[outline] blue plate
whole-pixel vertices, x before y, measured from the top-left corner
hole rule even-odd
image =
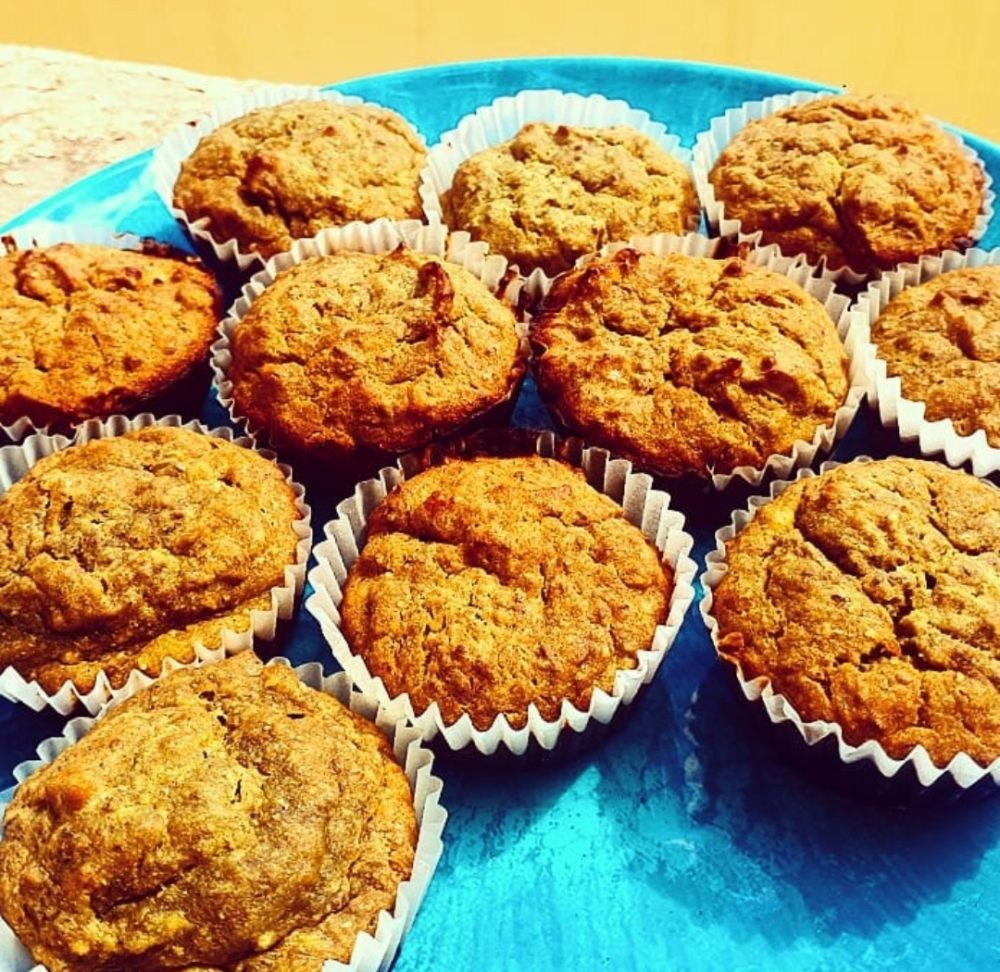
[[[884,802],[856,796],[788,760],[772,732],[735,690],[731,674],[718,664],[694,606],[657,679],[601,746],[567,762],[498,774],[491,766],[453,759],[439,761],[450,816],[444,858],[395,969],[591,969],[981,969],[1000,966],[1000,803],[970,802],[938,811],[893,809]],[[397,110],[415,123],[430,143],[479,105],[526,87],[552,87],[623,98],[666,124],[689,146],[712,117],[749,99],[818,85],[779,76],[679,62],[614,59],[542,59],[463,64],[383,75],[336,86]],[[93,222],[182,245],[183,238],[151,188],[148,151],[90,176],[23,214],[4,229],[35,219]],[[10,784],[13,765],[33,755],[38,742],[61,731],[64,719],[0,701],[0,789]],[[287,653],[297,662],[316,658],[335,668],[312,618],[301,611]],[[879,449],[860,421],[837,452],[837,459]],[[729,515],[722,509],[695,529],[698,559],[712,546],[712,533]],[[964,135],[1000,183],[1000,149],[977,137]],[[329,517],[335,497],[312,494],[318,524]],[[983,246],[1000,245],[1000,221],[995,220]],[[214,405],[206,417],[218,423],[221,414]]]

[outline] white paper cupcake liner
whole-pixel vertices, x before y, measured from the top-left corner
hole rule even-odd
[[[742,229],[741,220],[726,217],[724,204],[716,198],[714,188],[709,180],[709,174],[722,152],[733,138],[748,122],[761,119],[784,109],[801,105],[823,97],[830,97],[839,93],[834,91],[796,91],[786,94],[774,95],[758,101],[749,101],[712,119],[708,129],[697,136],[692,154],[692,170],[701,205],[705,213],[710,231],[730,240],[755,244],[762,240],[762,230],[746,234]],[[984,176],[982,209],[976,219],[970,236],[974,243],[982,238],[992,217],[995,195],[992,189],[992,177],[979,156],[972,148],[952,132],[966,156],[978,165]],[[837,281],[849,286],[861,284],[871,276],[856,271],[847,266],[834,270],[828,269],[824,260],[820,265],[820,273],[826,279]]]
[[[467,232],[450,232],[443,224],[427,225],[416,220],[398,221],[380,219],[372,222],[353,222],[342,227],[325,229],[312,238],[296,241],[290,251],[275,256],[243,286],[241,296],[236,300],[219,326],[220,337],[211,347],[211,364],[219,402],[228,412],[233,421],[247,427],[253,435],[267,438],[266,432],[256,428],[237,410],[228,371],[232,363],[231,336],[255,302],[274,282],[280,273],[309,259],[339,252],[388,253],[403,244],[416,252],[430,254],[463,267],[484,284],[491,292],[496,293],[516,312],[524,279],[511,268],[504,257],[490,253],[487,243],[472,241]],[[519,321],[517,325],[521,348],[521,372],[506,398],[490,405],[485,411],[491,412],[516,396],[528,361],[527,325]],[[473,415],[463,426],[476,422]]]
[[[865,375],[869,404],[877,408],[883,428],[896,429],[903,442],[916,442],[921,452],[928,455],[944,453],[947,463],[956,467],[968,462],[974,475],[984,477],[1000,471],[1000,447],[990,445],[982,428],[969,435],[959,434],[950,418],[930,421],[925,418],[926,404],[921,401],[909,399],[903,396],[900,377],[888,377],[886,362],[878,356],[878,348],[871,340],[871,327],[885,309],[888,303],[906,289],[933,279],[942,273],[964,268],[1000,264],[1000,247],[988,251],[974,248],[963,253],[949,251],[937,256],[926,256],[916,263],[903,264],[895,270],[884,273],[860,294],[851,309],[854,325],[872,346],[874,354],[867,360]]]
[[[116,232],[105,226],[82,224],[67,224],[48,221],[35,221],[5,233],[0,238],[0,256],[4,256],[13,249],[23,250],[53,246],[60,243],[95,244],[116,249],[142,251],[147,241],[133,234]],[[27,436],[38,432],[48,434],[50,425],[37,426],[29,417],[23,417],[8,425],[0,423],[0,432],[16,444]]]
[[[695,594],[693,584],[697,568],[689,555],[694,541],[684,529],[684,515],[669,509],[670,495],[651,488],[651,477],[631,472],[631,462],[611,458],[606,450],[586,447],[574,439],[573,464],[583,471],[590,485],[622,506],[627,520],[641,529],[675,573],[666,622],[658,626],[649,648],[638,652],[636,669],[617,670],[611,694],[595,687],[589,707],[584,711],[564,699],[558,719],[546,721],[532,703],[525,726],[515,729],[501,714],[487,730],[476,729],[467,713],[451,725],[446,724],[436,703],[417,715],[408,694],[391,697],[381,678],[372,676],[363,660],[353,652],[342,633],[339,609],[347,576],[365,542],[367,518],[393,488],[419,470],[405,457],[394,467],[382,468],[378,477],[361,482],[350,497],[337,505],[337,517],[323,526],[327,539],[315,548],[317,564],[308,574],[315,593],[306,601],[306,609],[317,619],[336,659],[361,691],[385,707],[396,718],[409,720],[428,741],[440,735],[452,751],[471,746],[487,757],[503,746],[517,757],[524,754],[532,738],[544,750],[552,750],[565,730],[582,733],[592,721],[606,725],[624,705],[631,705],[642,687],[653,679],[677,634]],[[552,457],[556,451],[556,436],[547,432],[538,435],[534,445],[541,456]]]
[[[723,491],[737,479],[757,486],[769,475],[785,479],[797,468],[810,465],[818,455],[829,452],[837,441],[845,435],[860,407],[866,393],[865,372],[866,362],[875,354],[866,332],[849,314],[849,298],[837,292],[831,280],[814,277],[815,270],[802,255],[785,257],[776,245],[749,247],[744,258],[759,266],[785,276],[820,302],[835,325],[848,358],[848,391],[843,404],[835,412],[832,422],[817,428],[811,440],[797,440],[788,453],[769,455],[761,467],[738,466],[728,473],[711,473],[711,483],[716,490]],[[638,235],[625,242],[607,244],[598,253],[586,255],[576,262],[574,270],[627,248],[655,255],[681,253],[689,256],[714,257],[723,240],[690,233],[684,236],[666,234]],[[556,280],[534,275],[526,281],[525,290],[531,291],[540,302],[548,295]]]
[[[459,165],[474,154],[509,140],[528,122],[548,122],[580,127],[628,126],[642,133],[683,164],[687,172],[691,173],[691,152],[681,145],[678,137],[668,132],[665,125],[652,119],[647,112],[632,107],[623,100],[612,100],[598,94],[584,95],[551,89],[522,91],[513,96],[503,96],[462,118],[454,129],[442,135],[440,142],[429,150],[427,164],[421,175],[420,193],[426,218],[431,224],[443,222],[441,196],[450,188]],[[540,269],[530,275],[536,279],[549,279]],[[697,219],[688,229],[697,229]]]
[[[403,768],[412,792],[418,827],[418,838],[411,877],[399,885],[392,912],[380,911],[375,934],[362,933],[358,936],[349,963],[326,961],[323,969],[349,972],[373,972],[389,969],[403,939],[411,926],[442,854],[442,836],[448,814],[440,802],[443,785],[441,779],[433,775],[433,753],[422,745],[419,732],[393,719],[369,699],[352,690],[349,678],[343,673],[325,677],[320,663],[309,663],[293,669],[299,679],[309,687],[330,695],[376,725],[390,741],[396,759]],[[65,727],[61,736],[47,738],[37,748],[39,759],[20,763],[13,772],[19,784],[91,730],[97,719],[80,717],[72,720]],[[44,966],[35,964],[8,924],[0,916],[0,968],[8,972],[45,972]],[[154,681],[139,673],[128,687],[114,692],[109,709]],[[0,794],[0,821],[13,796],[12,789]],[[269,664],[291,665],[286,658],[275,658]],[[165,672],[181,666],[173,664]]]
[[[206,645],[197,640],[193,647],[196,661],[211,661],[251,648],[257,639],[269,641],[275,637],[278,619],[289,620],[303,586],[312,539],[310,507],[306,504],[304,488],[292,480],[292,469],[279,463],[279,468],[295,493],[297,516],[291,527],[298,538],[295,563],[285,566],[283,583],[270,589],[271,605],[270,609],[250,611],[250,628],[240,632],[224,627],[220,644]],[[106,420],[91,420],[79,426],[73,438],[35,434],[20,444],[0,448],[0,499],[39,459],[66,448],[93,440],[119,436],[127,432],[150,426],[182,427],[230,441],[242,447],[258,451],[265,459],[274,459],[273,453],[258,449],[251,438],[237,438],[229,428],[209,429],[198,421],[186,421],[178,416],[156,417],[145,413],[133,418],[115,416]],[[56,693],[48,693],[35,681],[28,681],[11,665],[0,671],[0,696],[24,704],[37,711],[49,707],[66,716],[81,704],[93,715],[111,697],[114,690],[106,672],[100,672],[91,691],[84,693],[67,680]],[[143,674],[135,669],[129,676],[127,684],[131,687]]]
[[[908,766],[912,767],[920,784],[928,788],[946,775],[961,789],[966,790],[989,776],[995,785],[1000,785],[1000,757],[984,768],[965,753],[959,753],[943,768],[935,765],[924,747],[919,745],[903,759],[892,758],[877,740],[869,740],[857,746],[846,742],[840,724],[821,720],[805,722],[788,699],[775,690],[766,675],[747,680],[739,663],[728,663],[733,665],[742,692],[749,701],[762,703],[769,719],[775,726],[790,722],[807,745],[814,746],[831,737],[835,740],[839,759],[846,764],[870,762],[884,778],[894,778]],[[836,462],[825,462],[817,473],[809,469],[800,469],[793,480],[771,482],[768,496],[751,496],[745,510],[734,510],[730,524],[716,531],[716,548],[706,555],[706,569],[699,578],[705,591],[698,607],[717,653],[719,649],[718,623],[712,612],[715,589],[727,572],[726,543],[731,540],[751,522],[761,508],[782,494],[795,481],[820,475],[844,464]],[[861,456],[853,462],[872,462],[869,457]]]
[[[236,239],[220,240],[211,235],[208,216],[191,222],[183,210],[173,205],[173,192],[182,164],[194,150],[201,138],[223,125],[257,108],[271,107],[293,100],[321,100],[344,105],[366,104],[383,107],[354,96],[345,96],[336,91],[296,86],[270,86],[251,91],[239,97],[222,102],[194,126],[183,125],[170,134],[155,152],[150,167],[155,191],[171,214],[181,223],[192,237],[210,248],[220,263],[233,264],[242,272],[249,272],[265,266],[266,259],[254,251],[241,250]]]

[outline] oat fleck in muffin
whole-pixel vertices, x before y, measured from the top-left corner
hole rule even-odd
[[[221,294],[213,278],[195,259],[170,252],[167,247],[149,247],[144,253],[97,245],[64,243],[49,247],[10,252],[0,258],[0,423],[11,424],[25,416],[39,426],[52,423],[61,428],[90,417],[102,417],[131,408],[177,385],[206,360],[221,308]]]
[[[161,970],[180,968],[211,972],[320,972],[326,958],[346,962],[359,932],[374,932],[379,910],[392,908],[399,883],[411,875],[417,830],[409,785],[381,732],[330,696],[306,687],[285,666],[263,666],[249,651],[223,663],[170,674],[110,712],[88,734],[22,783],[7,811],[0,851],[0,911],[35,959],[52,972],[90,972],[97,969]]]
[[[719,654],[741,666],[744,679],[765,676],[806,721],[823,720],[839,723],[852,746],[875,738],[893,758],[903,758],[917,745],[924,745],[935,765],[944,766],[961,751],[985,766],[1000,756],[1000,491],[973,477],[934,463],[893,458],[873,463],[851,463],[817,477],[799,481],[759,511],[754,520],[727,545],[728,570],[716,589],[713,609],[719,625]]]
[[[866,274],[948,248],[967,246],[983,201],[983,171],[963,151],[957,140],[908,105],[885,96],[846,94],[818,99],[748,123],[723,150],[709,175],[718,200],[724,203],[726,217],[740,219],[742,232],[763,231],[763,242],[778,244],[786,255],[803,253],[814,263],[824,258],[832,269],[847,265]]]
[[[280,274],[231,333],[233,362],[228,372],[238,413],[247,417],[252,427],[264,429],[275,446],[325,462],[349,462],[365,454],[398,453],[426,444],[438,433],[450,432],[510,398],[524,372],[525,354],[512,310],[463,267],[400,247],[394,252],[377,255],[347,252],[311,259]]]
[[[210,646],[220,644],[223,627],[242,632],[250,626],[250,611],[271,608],[270,588],[284,583],[285,567],[296,563],[298,538],[292,524],[298,517],[294,493],[277,466],[257,454],[216,437],[178,428],[155,427],[67,448],[40,460],[0,498],[0,670],[11,665],[27,680],[36,679],[47,692],[56,692],[68,679],[83,693],[91,690],[101,669],[118,688],[134,667],[156,676],[165,658],[193,661],[196,640]]]
[[[442,199],[444,221],[452,228],[466,230],[517,265],[525,274],[539,267],[551,276],[570,268],[579,256],[596,250],[609,241],[624,240],[637,233],[684,233],[696,227],[700,211],[693,183],[685,166],[646,136],[626,126],[579,128],[535,122],[525,125],[512,140],[477,153],[461,163]]]
[[[900,377],[904,397],[926,403],[925,418],[930,421],[950,418],[961,435],[969,435],[982,428],[990,445],[1000,449],[1000,266],[984,266],[946,272],[925,283],[903,290],[872,324],[872,339],[878,348],[878,355],[887,362],[887,375]]]
[[[461,460],[430,468],[402,484],[370,515],[367,541],[347,580],[342,608],[344,632],[351,647],[394,697],[408,691],[417,714],[436,701],[446,725],[468,713],[476,729],[488,729],[500,713],[515,727],[524,727],[531,702],[548,721],[558,717],[563,699],[586,711],[595,687],[611,692],[616,670],[636,668],[638,651],[650,647],[657,625],[665,621],[674,577],[651,545],[614,502],[590,487],[579,472],[553,460],[533,456]]]
[[[676,254],[658,256],[625,249],[562,276],[546,299],[532,332],[539,389],[544,400],[568,429],[663,476],[724,474],[743,464],[760,468],[770,454],[788,453],[797,439],[811,441],[818,427],[830,424],[848,392],[847,360],[833,324],[821,303],[785,277],[734,258],[722,261]]]
[[[422,211],[418,192],[419,176],[427,154],[415,130],[399,114],[370,105],[342,105],[323,100],[307,100],[254,110],[207,134],[183,164],[174,189],[174,202],[193,222],[207,216],[212,236],[219,241],[235,238],[243,250],[254,250],[265,258],[288,249],[294,239],[314,235],[324,227],[359,220],[420,218]]]

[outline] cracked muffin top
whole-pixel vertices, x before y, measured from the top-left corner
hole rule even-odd
[[[459,265],[401,247],[385,254],[342,252],[311,259],[287,270],[259,297],[231,334],[232,362],[227,374],[238,413],[267,433],[273,445],[325,462],[348,462],[362,454],[393,454],[425,445],[437,435],[456,430],[509,398],[524,372],[526,352],[511,308],[493,295],[481,281]]]
[[[818,427],[830,424],[848,392],[847,358],[830,317],[818,301],[786,277],[738,259],[717,260],[676,254],[657,256],[625,248],[560,277],[545,301],[531,333],[539,391],[547,405],[571,431],[664,476],[726,474],[742,464],[760,468],[771,454],[788,453],[797,439],[811,441]]]
[[[298,539],[292,523],[299,518],[294,492],[279,468],[259,454],[213,436],[179,428],[154,427],[66,448],[40,460],[0,498],[0,670],[11,665],[27,680],[36,679],[47,692],[57,692],[67,679],[83,692],[90,691],[102,669],[117,688],[135,667],[158,676],[164,657],[191,662],[196,642],[218,646],[224,628],[243,632],[250,627],[250,611],[271,609],[270,587],[284,584],[285,567],[296,563]]]
[[[781,496],[761,508],[752,522],[727,545],[728,570],[715,591],[713,612],[719,624],[719,654],[740,665],[745,680],[764,675],[806,721],[823,720],[840,724],[847,742],[855,746],[874,738],[893,758],[902,758],[920,744],[941,768],[962,751],[984,766],[1000,756],[1000,491],[971,476],[931,462],[892,458],[876,462],[855,462],[791,485]]]
[[[0,423],[11,424],[25,416],[41,427],[49,422],[63,428],[73,423],[126,410],[176,384],[207,358],[221,308],[221,294],[213,278],[194,258],[173,254],[165,247],[140,252],[96,245],[64,243],[49,247],[10,252],[0,258]]]
[[[20,784],[7,811],[0,849],[0,911],[35,959],[51,972],[194,969],[200,972],[320,972],[326,959],[347,962],[359,932],[375,932],[378,911],[393,908],[398,885],[411,874],[418,830],[407,780],[382,733],[333,697],[305,686],[284,665],[263,667],[250,651],[218,664],[172,673],[109,712],[90,732]]]
[[[429,468],[397,487],[369,517],[366,544],[348,576],[341,610],[345,638],[373,676],[381,677],[392,698],[407,692],[418,715],[436,702],[447,725],[468,713],[476,729],[487,730],[500,714],[516,729],[526,724],[529,703],[547,720],[557,719],[564,699],[586,712],[595,687],[611,693],[616,670],[636,668],[638,651],[649,649],[657,626],[665,621],[674,578],[654,547],[625,518],[618,505],[589,486],[580,472],[553,460],[530,456],[460,460]]]
[[[453,229],[466,230],[517,265],[525,275],[538,267],[552,276],[570,268],[578,257],[616,240],[625,240],[637,233],[685,233],[697,226],[700,210],[692,180],[686,166],[646,136],[626,126],[580,128],[537,122],[526,124],[512,140],[479,152],[462,162],[442,200],[443,220]]]
[[[426,161],[426,151],[416,131],[398,114],[376,106],[305,100],[258,109],[225,124],[203,137],[182,165],[174,190],[174,203],[192,222],[207,217],[209,230],[217,241],[236,238],[242,250],[254,250],[264,258],[289,249],[294,239],[313,236],[324,227],[360,220],[421,218],[422,210],[418,192],[419,174]]]
[[[904,397],[926,403],[926,420],[951,419],[957,431],[966,436],[982,428],[990,445],[1000,449],[1000,266],[983,266],[946,272],[924,283],[901,291],[872,324],[872,341],[877,344],[879,356],[887,362],[887,375],[900,377]]]
[[[845,94],[809,102],[748,123],[724,149],[709,174],[717,199],[725,205],[725,217],[740,219],[742,232],[763,231],[763,243],[777,243],[786,255],[805,254],[812,263],[824,258],[831,269],[847,265],[862,273],[870,273],[949,248],[966,248],[983,202],[984,175],[979,165],[967,156],[956,139],[908,105],[885,96]]]

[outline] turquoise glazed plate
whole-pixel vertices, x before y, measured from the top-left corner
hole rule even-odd
[[[718,664],[695,605],[654,683],[598,746],[560,762],[513,768],[449,757],[438,761],[450,817],[442,863],[394,968],[401,972],[428,970],[692,969],[729,970],[983,969],[1000,967],[1000,801],[990,800],[900,810],[819,753],[804,762],[786,750],[779,735],[739,693],[731,672]],[[527,88],[551,87],[624,99],[664,123],[689,146],[714,116],[749,99],[818,85],[766,74],[680,62],[614,59],[543,59],[462,64],[384,75],[335,85],[338,89],[394,108],[415,124],[431,145],[463,115],[503,95]],[[186,246],[183,236],[152,190],[147,151],[90,176],[21,215],[4,229],[37,219],[94,223]],[[0,700],[0,789],[11,785],[14,765],[33,756],[36,744],[62,730],[63,718]],[[295,663],[316,659],[335,667],[314,619],[301,609],[285,650]],[[699,511],[691,526],[700,563],[740,496]],[[863,415],[833,456],[839,460],[894,448],[870,437]],[[1000,147],[965,135],[1000,185]],[[336,497],[315,487],[309,495],[317,528],[331,516]],[[544,418],[529,386],[515,419],[535,426]],[[981,247],[1000,246],[1000,221],[995,219]],[[222,410],[209,401],[203,417],[215,425],[225,420]]]

